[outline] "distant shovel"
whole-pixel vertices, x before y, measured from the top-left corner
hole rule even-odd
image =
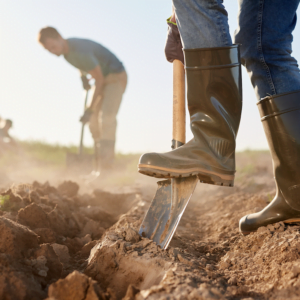
[[[154,241],[164,249],[166,250],[176,230],[181,218],[198,182],[197,175],[185,178],[179,178],[160,181],[158,183],[158,188],[154,198],[152,201],[140,228],[139,233],[142,237],[146,237]],[[185,142],[185,77],[183,64],[178,60],[174,60],[173,65],[173,135],[172,148],[174,149],[182,146]]]

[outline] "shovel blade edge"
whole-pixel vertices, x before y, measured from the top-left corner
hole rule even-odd
[[[158,188],[139,230],[139,234],[143,237],[146,237],[154,241],[164,249],[167,248],[176,230],[180,220],[197,184],[198,178],[195,176],[184,178],[179,178],[161,181],[158,182]]]
[[[171,207],[171,180],[157,181],[158,187],[156,193],[144,218],[139,230],[139,234],[143,237],[145,237],[155,241],[157,243],[156,237],[162,234],[161,230],[162,226],[164,228],[168,220],[169,214]]]
[[[171,186],[172,190],[171,195],[171,208],[169,216],[169,221],[166,226],[163,234],[160,238],[159,244],[163,249],[167,249],[172,238],[177,228],[183,214],[193,194],[198,181],[197,175],[185,178],[176,178],[171,180]]]

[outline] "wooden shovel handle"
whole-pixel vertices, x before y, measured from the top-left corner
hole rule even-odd
[[[83,146],[84,130],[85,125],[83,122],[82,124],[80,138],[79,151],[79,155],[82,155],[83,153]],[[84,113],[87,105],[88,97],[88,90],[86,90],[85,98],[84,107],[83,113]]]
[[[185,73],[184,66],[180,60],[174,60],[173,63],[173,140],[184,144],[186,140],[186,132],[185,111]]]

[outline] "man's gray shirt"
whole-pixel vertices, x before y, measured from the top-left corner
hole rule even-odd
[[[103,46],[93,41],[87,39],[75,38],[70,38],[66,40],[68,44],[69,48],[69,52],[64,56],[67,61],[75,67],[85,72],[89,72],[97,66],[101,66],[100,67],[104,76],[113,73],[119,73],[124,71],[124,67],[122,63],[113,53]]]

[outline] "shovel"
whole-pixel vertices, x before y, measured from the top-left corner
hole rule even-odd
[[[93,167],[94,156],[89,154],[85,154],[83,145],[84,131],[85,124],[83,123],[82,123],[79,146],[78,153],[67,153],[66,160],[67,167],[76,167],[81,169],[79,170],[85,169],[89,169],[90,171]],[[88,90],[86,90],[84,106],[84,111],[85,111],[88,99]]]
[[[152,240],[166,250],[176,230],[181,218],[198,182],[197,176],[191,176],[186,178],[177,178],[160,181],[158,183],[158,188],[154,197],[146,214],[139,230],[139,234]],[[185,143],[185,74],[183,64],[178,60],[174,60],[173,65],[173,132],[172,149],[175,149],[181,146]]]

